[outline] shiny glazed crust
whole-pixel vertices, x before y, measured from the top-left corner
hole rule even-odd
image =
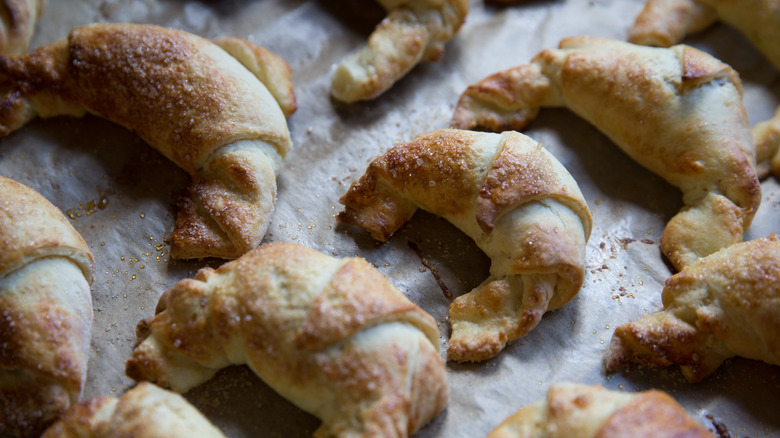
[[[246,364],[271,387],[293,403],[323,420],[316,436],[372,436],[405,437],[421,427],[443,409],[447,401],[448,388],[444,364],[438,353],[439,333],[434,319],[411,302],[365,261],[358,258],[336,259],[298,245],[270,242],[215,270],[208,268],[200,270],[195,278],[183,280],[163,294],[158,304],[156,316],[138,323],[139,344],[126,366],[127,375],[136,380],[148,380],[181,393],[211,378],[218,370],[231,364]]]
[[[44,1],[42,0],[4,0],[0,6],[0,53],[7,54],[18,54],[25,53],[28,49],[31,40],[35,32],[36,24],[42,10]]]
[[[508,418],[489,434],[487,438],[562,438],[567,437],[590,438],[612,438],[627,437],[648,438],[652,437],[665,438],[713,438],[712,434],[691,418],[673,398],[661,391],[651,390],[636,394],[607,390],[600,386],[563,383],[552,385],[548,391],[546,400],[523,408]]]
[[[659,175],[682,191],[684,207],[668,224],[661,239],[661,250],[678,270],[698,259],[733,243],[740,242],[760,203],[761,192],[755,168],[755,154],[750,127],[742,100],[741,81],[733,69],[701,51],[685,46],[676,46],[669,49],[644,47],[600,38],[576,37],[564,39],[557,50],[550,49],[540,52],[531,63],[494,74],[467,89],[460,98],[452,120],[453,127],[497,130],[522,129],[532,121],[542,106],[565,106],[597,127],[638,163]]]
[[[171,253],[174,258],[222,257],[235,258],[259,244],[267,228],[276,197],[275,176],[291,144],[285,119],[278,103],[256,76],[219,46],[189,33],[150,25],[116,24],[96,24],[74,28],[66,38],[39,48],[25,56],[0,56],[0,82],[8,88],[0,108],[0,135],[7,135],[34,118],[63,115],[80,116],[88,112],[104,117],[129,128],[192,176],[193,182],[179,203],[176,223],[171,239]],[[271,74],[265,76],[274,90],[289,90],[291,82],[279,68],[270,67]],[[253,51],[224,40],[223,44],[241,54],[244,62],[252,61]],[[262,56],[273,58],[276,64],[285,62],[262,50]],[[286,112],[295,109],[287,96]]]
[[[469,8],[469,0],[379,0],[380,4],[388,11],[388,16],[376,28],[369,38],[367,45],[345,59],[339,64],[333,73],[331,91],[333,98],[348,103],[376,98],[383,93],[421,61],[436,61],[442,56],[445,43],[450,40],[464,22]]]
[[[642,367],[659,368],[674,364],[680,365],[684,376],[690,381],[698,381],[710,375],[726,359],[735,355],[763,361],[780,366],[780,235],[772,234],[767,237],[736,244],[700,260],[667,280],[663,293],[664,310],[616,328],[606,359],[607,370],[615,370],[623,366],[637,365]]]
[[[122,437],[145,438],[170,438],[187,437],[210,438],[224,438],[223,434],[214,426],[194,407],[180,395],[160,388],[148,382],[142,382],[118,398],[102,396],[74,405],[54,424],[43,434],[41,438],[107,438]]]
[[[86,378],[92,320],[92,308],[89,284],[91,280],[92,256],[85,242],[58,209],[32,189],[4,177],[0,177],[0,291],[0,383],[0,433],[9,432],[22,436],[37,436],[59,415],[78,400]]]
[[[497,355],[508,342],[523,336],[536,326],[545,311],[559,308],[575,296],[583,282],[585,245],[591,229],[590,213],[576,183],[562,165],[540,145],[522,134],[508,132],[500,135],[456,130],[438,130],[419,136],[411,142],[396,146],[372,162],[363,176],[355,182],[340,200],[346,209],[337,216],[339,222],[365,228],[376,240],[385,241],[420,208],[445,218],[471,237],[491,259],[491,275],[479,287],[455,300],[450,306],[450,319],[453,330],[448,349],[448,358],[457,361],[479,361]]]

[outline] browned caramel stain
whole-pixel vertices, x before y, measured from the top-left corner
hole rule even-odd
[[[443,293],[445,297],[451,301],[455,298],[452,293],[444,282],[440,275],[437,267],[431,263],[417,244],[411,241],[408,241],[408,246],[417,254],[421,261],[424,266],[430,270],[436,281]]]

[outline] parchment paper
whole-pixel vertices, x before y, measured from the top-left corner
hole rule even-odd
[[[506,7],[489,6],[474,0],[462,31],[448,44],[441,62],[422,64],[376,101],[343,106],[329,99],[330,68],[361,45],[384,13],[374,2],[356,0],[340,2],[293,0],[167,0],[49,0],[40,22],[33,47],[64,37],[72,26],[96,22],[158,23],[208,37],[235,35],[249,39],[283,56],[292,67],[299,110],[288,119],[294,145],[279,176],[278,203],[265,241],[293,241],[335,256],[363,256],[440,323],[443,352],[448,338],[447,300],[408,242],[416,243],[456,295],[469,291],[487,276],[490,261],[459,231],[440,218],[421,212],[386,244],[378,244],[361,230],[336,226],[334,215],[341,210],[337,200],[377,154],[420,133],[448,126],[455,103],[465,87],[494,72],[525,63],[542,48],[554,47],[565,36],[588,35],[622,39],[645,0],[529,1]],[[547,314],[536,329],[492,360],[472,365],[447,364],[451,391],[449,407],[419,432],[418,437],[482,437],[518,408],[543,398],[548,386],[556,382],[598,383],[615,390],[635,391],[658,387],[671,393],[702,423],[713,428],[708,415],[723,423],[734,436],[779,436],[780,386],[778,368],[745,359],[728,360],[714,375],[699,384],[687,384],[676,368],[655,372],[603,373],[603,356],[615,327],[660,309],[660,291],[671,270],[659,253],[658,241],[665,224],[681,207],[680,192],[633,162],[600,133],[567,110],[545,109],[526,133],[545,145],[576,178],[592,211],[595,225],[587,248],[587,281],[579,295],[562,309]],[[124,375],[124,364],[136,342],[134,330],[138,320],[152,315],[161,292],[204,266],[218,267],[224,260],[170,261],[166,239],[172,229],[175,198],[188,182],[187,175],[124,128],[94,117],[80,119],[62,118],[37,121],[0,141],[0,173],[35,188],[65,212],[95,253],[96,267],[92,289],[95,313],[88,379],[83,398],[104,394],[118,396],[134,383]],[[231,367],[185,396],[230,437],[268,436],[309,437],[320,422],[277,395],[245,367]],[[736,67],[744,82],[746,104],[752,124],[770,118],[780,101],[779,73],[737,31],[720,24],[685,40]],[[780,231],[777,180],[770,178],[762,182],[763,203],[746,240]]]

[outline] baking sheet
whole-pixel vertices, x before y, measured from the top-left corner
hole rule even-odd
[[[469,85],[494,72],[525,63],[542,48],[554,47],[565,36],[588,35],[622,39],[645,0],[529,1],[501,8],[473,0],[466,22],[439,62],[422,64],[376,101],[343,106],[328,97],[331,67],[362,44],[383,13],[372,1],[236,0],[191,1],[113,0],[48,1],[32,46],[44,44],[65,36],[71,27],[92,22],[137,22],[175,27],[209,38],[227,35],[242,36],[283,56],[292,67],[299,110],[288,120],[294,145],[278,177],[278,203],[265,241],[293,241],[334,256],[363,256],[439,322],[443,352],[448,335],[447,300],[408,242],[415,242],[456,295],[469,291],[487,276],[490,261],[458,230],[437,217],[421,212],[386,244],[379,244],[359,229],[337,226],[338,199],[377,154],[420,133],[447,126],[459,94]],[[676,369],[604,374],[603,356],[615,327],[660,309],[660,291],[671,270],[659,254],[658,241],[665,224],[682,206],[679,191],[634,163],[600,133],[565,109],[545,109],[525,133],[544,144],[576,178],[592,211],[595,225],[587,248],[587,280],[579,295],[562,309],[547,314],[536,329],[492,360],[477,364],[447,364],[451,391],[449,407],[417,433],[417,437],[483,436],[521,406],[540,400],[551,383],[563,381],[601,384],[611,389],[629,391],[658,388],[671,392],[700,422],[713,428],[709,416],[723,423],[734,436],[777,436],[780,432],[780,374],[777,367],[739,358],[728,361],[712,376],[699,384],[688,384]],[[161,293],[180,279],[193,276],[201,266],[218,267],[224,260],[170,261],[166,239],[172,229],[175,198],[188,182],[187,175],[127,130],[99,118],[82,119],[60,118],[35,122],[0,141],[0,173],[35,188],[66,213],[93,250],[96,264],[92,293],[95,312],[88,379],[83,398],[102,394],[118,396],[134,383],[124,375],[124,363],[135,344],[135,324],[152,313]],[[276,394],[245,367],[231,367],[185,396],[230,437],[269,436],[308,437],[320,423]],[[741,74],[751,124],[770,118],[780,101],[780,74],[733,29],[720,24],[685,41],[733,65]],[[780,231],[779,182],[771,177],[762,182],[763,202],[746,240]]]

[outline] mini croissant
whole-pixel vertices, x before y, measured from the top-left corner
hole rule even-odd
[[[711,374],[724,360],[736,355],[780,366],[780,235],[774,234],[767,237],[733,245],[698,261],[668,279],[663,292],[664,310],[618,327],[613,336],[606,360],[607,370],[612,371],[626,365],[634,364],[645,367],[658,368],[676,364],[680,365],[684,376],[691,382],[699,381]]]
[[[272,388],[302,409],[324,421],[315,436],[371,436],[406,437],[429,421],[447,405],[448,389],[444,364],[438,353],[439,331],[433,318],[411,302],[363,259],[356,258],[336,259],[304,247],[288,243],[268,243],[217,269],[202,268],[195,278],[181,281],[162,295],[154,317],[139,323],[138,336],[141,342],[126,364],[127,375],[136,380],[149,380],[178,392],[184,392],[208,380],[220,369],[232,364],[246,364]]]
[[[107,438],[122,437],[145,438],[175,438],[179,437],[224,438],[223,434],[183,397],[175,393],[167,391],[147,382],[141,382],[137,386],[123,394],[120,398],[100,396],[73,406],[53,425],[43,434],[41,438]]]
[[[1,5],[2,9],[2,13],[0,13],[0,53],[9,54],[20,54],[26,52],[33,37],[37,21],[43,7],[44,0],[3,0]]]
[[[670,395],[658,390],[651,390],[635,393],[608,390],[600,386],[568,383],[550,385],[545,400],[525,407],[516,412],[489,434],[487,438],[566,438],[570,437],[585,438],[653,437],[660,438],[684,437],[689,438],[715,438],[708,430],[689,416],[682,407]]]
[[[6,432],[32,437],[37,436],[58,416],[79,399],[86,377],[93,312],[89,284],[92,277],[92,255],[83,239],[57,208],[32,189],[9,179],[0,176],[0,435]]]
[[[334,71],[331,90],[332,96],[340,101],[351,103],[356,101],[372,99],[383,93],[421,61],[436,61],[442,56],[445,43],[450,40],[464,22],[469,9],[469,0],[377,0],[388,11],[388,15],[376,28],[369,38],[367,45],[341,62]]]
[[[760,203],[761,191],[755,168],[755,151],[750,127],[742,100],[742,88],[738,75],[732,68],[699,50],[681,45],[669,49],[645,47],[601,38],[575,37],[562,40],[559,50],[547,49],[536,55],[530,64],[497,73],[468,88],[461,97],[454,114],[452,126],[462,128],[486,128],[490,130],[522,129],[530,123],[542,106],[565,106],[588,121],[609,137],[629,156],[682,191],[684,207],[667,225],[661,239],[661,250],[678,270],[698,259],[733,243],[740,242]]]
[[[396,146],[372,162],[364,175],[354,183],[340,201],[346,208],[336,217],[340,222],[365,228],[376,240],[385,241],[410,218],[418,208],[442,216],[472,238],[491,259],[490,277],[472,291],[455,299],[449,308],[452,331],[447,358],[458,361],[481,361],[497,355],[508,342],[523,336],[536,326],[545,312],[563,306],[577,294],[584,280],[585,246],[591,230],[591,216],[577,184],[563,166],[538,143],[519,133],[494,134],[455,130],[438,130],[419,136],[410,142]]]
[[[217,40],[216,44],[186,32],[148,25],[118,24],[97,24],[74,28],[66,38],[41,47],[26,55],[0,57],[0,82],[5,90],[0,107],[0,135],[7,135],[37,116],[50,117],[61,115],[81,116],[87,113],[99,115],[131,129],[152,146],[190,174],[194,180],[179,203],[175,227],[170,240],[172,257],[177,258],[221,257],[235,258],[259,244],[267,228],[276,197],[276,174],[291,143],[283,111],[289,114],[294,109],[288,65],[282,59],[247,42],[236,39]],[[247,62],[263,57],[253,66],[270,81],[265,84],[228,52]],[[282,110],[268,88],[292,105]]]

